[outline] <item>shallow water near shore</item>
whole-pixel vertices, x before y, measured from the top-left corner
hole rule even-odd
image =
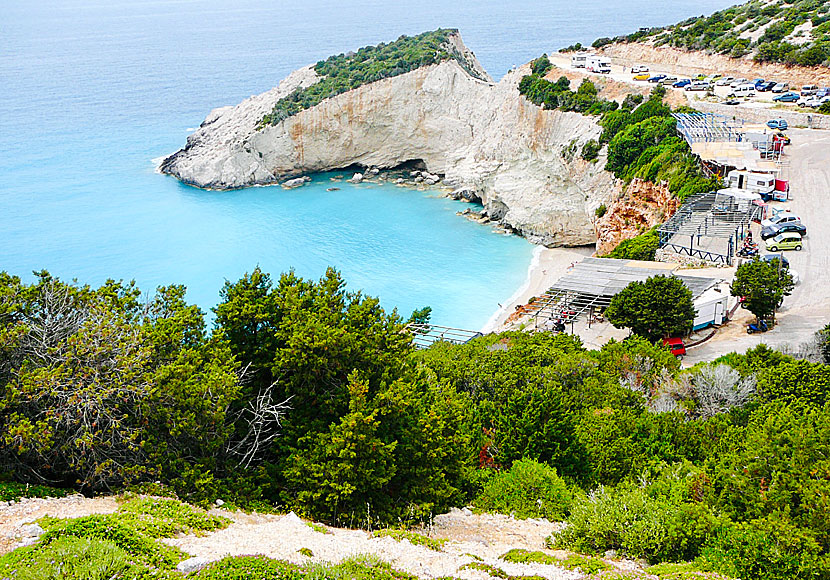
[[[576,13],[564,1],[448,3],[427,0],[414,11],[408,2],[314,0],[302,3],[201,0],[120,1],[62,0],[46,4],[12,3],[3,9],[4,50],[0,59],[0,269],[31,279],[30,271],[45,268],[62,277],[98,285],[108,278],[135,279],[145,291],[162,284],[185,283],[189,299],[206,310],[216,304],[224,279],[234,280],[258,264],[275,276],[293,267],[302,276],[318,278],[330,264],[341,270],[350,287],[380,297],[384,306],[407,315],[412,309],[432,305],[434,323],[477,329],[525,282],[534,247],[520,238],[501,235],[455,215],[466,204],[391,185],[338,185],[340,191],[328,192],[329,176],[317,176],[312,184],[288,192],[276,186],[228,192],[203,192],[156,173],[152,160],[175,151],[212,108],[231,104],[268,89],[294,69],[332,54],[442,26],[457,28],[494,78],[542,53],[573,43],[635,30],[638,26],[664,24],[729,5],[728,0],[677,1],[666,5],[636,0],[623,7],[607,0],[587,0]]]

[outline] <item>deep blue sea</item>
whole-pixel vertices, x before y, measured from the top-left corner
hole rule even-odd
[[[641,26],[665,24],[728,6],[731,0],[584,0],[577,5],[565,0],[485,0],[480,2],[345,0],[266,1],[262,0],[61,0],[38,2],[0,1],[0,269],[31,279],[31,270],[47,269],[59,276],[97,285],[108,278],[135,279],[145,291],[171,282],[187,285],[189,299],[207,310],[215,304],[224,279],[235,280],[258,264],[275,275],[292,267],[302,276],[318,278],[330,264],[342,271],[350,287],[380,297],[384,306],[407,314],[417,307],[432,305],[434,323],[477,329],[524,282],[534,247],[520,238],[500,235],[455,215],[465,204],[392,186],[340,184],[341,191],[327,193],[328,176],[319,176],[312,185],[291,191],[270,187],[227,192],[204,192],[155,173],[153,160],[177,150],[213,107],[232,104],[272,87],[290,71],[333,54],[439,27],[459,27],[466,42],[496,79],[512,66],[578,41],[630,32]]]

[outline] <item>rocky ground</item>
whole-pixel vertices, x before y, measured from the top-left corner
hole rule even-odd
[[[583,576],[581,572],[554,565],[510,563],[499,557],[512,548],[542,551],[565,559],[566,552],[545,550],[545,538],[558,529],[560,525],[546,520],[517,520],[509,516],[490,514],[475,514],[465,507],[437,516],[430,526],[420,531],[423,535],[446,541],[439,551],[387,537],[374,537],[370,531],[312,525],[291,513],[284,515],[249,514],[218,509],[211,512],[233,520],[226,529],[201,536],[190,535],[163,541],[180,548],[194,557],[182,563],[181,569],[190,570],[228,555],[260,554],[301,564],[311,561],[336,563],[354,556],[370,554],[390,563],[395,568],[425,578],[452,576],[473,580],[491,578],[487,573],[473,569],[459,570],[463,565],[477,561],[497,567],[508,574],[524,576],[537,575],[554,580],[574,580]],[[26,499],[0,508],[0,554],[35,541],[37,533],[31,524],[37,519],[47,515],[64,518],[114,512],[118,506],[115,497],[87,498],[78,495],[59,499]],[[619,569],[636,569],[638,565],[631,561],[606,559],[607,563]],[[299,553],[302,549],[310,550],[313,557]]]

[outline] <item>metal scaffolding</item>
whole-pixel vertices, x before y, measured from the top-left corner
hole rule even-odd
[[[660,247],[669,249],[679,254],[684,254],[711,262],[731,265],[735,251],[748,232],[752,221],[763,219],[764,208],[748,199],[743,199],[717,192],[709,192],[692,197],[666,222],[658,228]]]
[[[677,122],[677,130],[689,144],[704,142],[740,142],[743,125],[743,121],[709,113],[698,113],[686,114],[672,113]]]
[[[463,344],[477,337],[484,336],[481,332],[441,326],[429,324],[413,323],[406,324],[405,330],[411,334],[413,338],[413,342],[417,348],[427,348],[437,342],[448,342],[454,344]]]

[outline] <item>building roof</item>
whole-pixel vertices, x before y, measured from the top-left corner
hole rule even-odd
[[[667,276],[673,275],[679,265],[667,263],[603,258],[587,258],[577,264],[553,285],[551,290],[556,291],[576,292],[595,296],[612,297],[634,281],[644,281],[651,277],[660,275]],[[694,300],[718,282],[714,279],[689,276],[677,276],[692,292]]]

